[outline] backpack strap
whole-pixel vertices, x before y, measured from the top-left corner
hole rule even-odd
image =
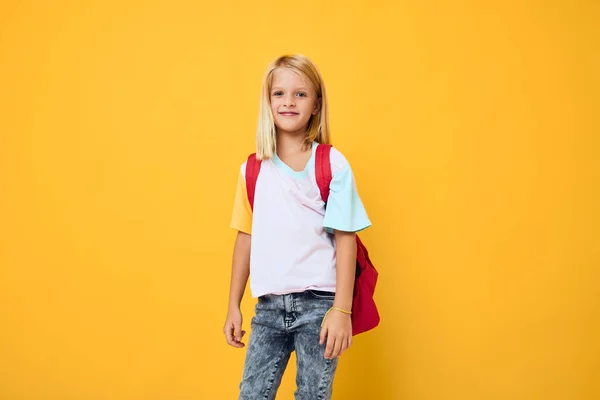
[[[332,178],[332,174],[330,160],[330,153],[332,146],[327,144],[318,144],[316,151],[315,168],[316,182],[320,191],[322,200],[327,204],[330,189],[330,185]]]
[[[332,176],[330,161],[330,153],[332,146],[324,144],[319,144],[316,150],[315,167],[316,181],[322,198],[325,203],[327,203],[329,192],[329,188]],[[256,158],[256,153],[252,153],[247,159],[245,177],[248,200],[251,208],[253,210],[256,185],[261,166],[261,160]]]
[[[245,174],[245,178],[247,194],[248,200],[251,208],[253,211],[254,200],[256,185],[261,166],[261,160],[256,158],[256,153],[253,153],[248,157],[246,165]]]

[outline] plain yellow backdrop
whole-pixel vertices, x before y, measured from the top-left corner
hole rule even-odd
[[[600,398],[600,282],[599,181],[600,3],[596,1],[521,1],[512,2],[442,1],[303,1],[299,2],[205,1],[13,1],[0,5],[0,399],[137,400],[235,399],[245,352],[227,346],[221,332],[225,316],[234,233],[228,226],[239,165],[253,149],[262,74],[269,61],[281,54],[299,52],[311,57],[322,70],[329,93],[334,144],[349,158],[373,226],[362,234],[381,276],[376,295],[383,321],[377,330],[359,336],[341,360],[334,387],[334,399],[481,400],[590,400]],[[295,369],[292,360],[277,398],[293,399]],[[242,305],[248,330],[254,302],[248,294]]]

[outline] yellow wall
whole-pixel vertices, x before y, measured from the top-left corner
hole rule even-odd
[[[328,85],[334,142],[352,162],[360,191],[374,224],[363,236],[382,275],[376,296],[383,316],[379,330],[357,337],[353,348],[342,358],[334,390],[336,399],[485,400],[588,400],[600,398],[599,153],[598,145],[600,2],[590,1],[534,2],[369,2],[178,2],[4,2],[0,9],[0,399],[173,400],[235,398],[245,353],[227,346],[221,332],[226,310],[233,233],[228,226],[238,168],[253,146],[261,76],[269,60],[285,52],[304,52],[320,66]],[[279,399],[292,399],[294,369],[288,369]],[[249,297],[243,303],[247,329],[254,301]]]

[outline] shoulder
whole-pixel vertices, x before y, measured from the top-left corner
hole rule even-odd
[[[347,159],[344,155],[338,148],[332,147],[330,153],[330,161],[332,173],[334,175],[340,172],[342,172],[350,168],[350,164]]]
[[[255,156],[256,153],[251,153],[253,154],[250,154],[244,159],[239,168],[242,175],[245,178],[247,166],[248,162],[252,159],[256,159],[252,156]]]
[[[261,170],[261,166],[265,164],[265,162],[272,163],[271,159],[266,159],[260,160],[256,158],[256,153],[250,153],[246,158],[240,165],[240,172],[245,179],[247,170],[252,175],[254,174],[259,175]]]
[[[244,178],[245,178],[246,170],[247,160],[244,160],[241,164],[239,168],[239,171]]]

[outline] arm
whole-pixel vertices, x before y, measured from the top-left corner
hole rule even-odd
[[[333,306],[344,310],[351,311],[352,307],[356,265],[356,234],[353,232],[346,232],[335,230],[336,250],[336,294]],[[336,310],[332,310],[325,319],[321,332],[320,339],[322,345],[327,337],[327,346],[325,352],[325,358],[336,358],[352,344],[352,329],[351,316]]]
[[[234,247],[232,265],[228,312],[224,328],[223,330],[227,341],[231,346],[239,348],[245,347],[241,340],[246,331],[242,331],[242,315],[240,309],[241,302],[249,276],[250,251],[251,235],[239,231],[237,235]]]
[[[334,301],[334,307],[351,312],[354,293],[357,251],[356,244],[356,233],[370,226],[371,224],[358,193],[351,167],[343,155],[337,150],[332,148],[330,154],[330,160],[332,176],[329,186],[329,193],[322,227],[335,234],[336,248],[336,293]],[[338,356],[352,344],[352,320],[351,316],[332,308],[324,319],[320,337],[321,343],[327,342],[325,353],[325,358],[333,358]]]
[[[353,298],[356,267],[356,257],[357,253],[356,240],[356,234],[353,232],[346,232],[335,230],[336,250],[336,293],[334,306],[345,310],[351,311]]]

